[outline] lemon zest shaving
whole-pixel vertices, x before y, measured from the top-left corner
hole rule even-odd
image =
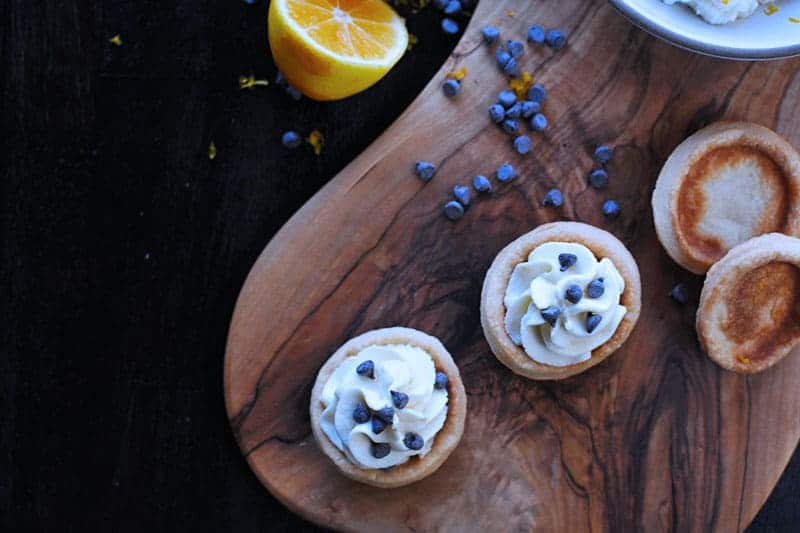
[[[800,24],[800,18],[791,16],[789,17],[788,18],[789,22],[796,24]]]
[[[509,81],[509,87],[516,95],[518,100],[522,100],[526,98],[527,93],[533,83],[531,74],[527,71],[523,71],[519,78],[514,78]]]
[[[268,86],[269,82],[266,80],[257,80],[253,74],[247,76],[241,75],[238,80],[240,89],[252,89],[256,86]]]
[[[764,10],[765,15],[770,16],[774,14],[779,11],[779,8],[774,4],[768,4]]]
[[[321,152],[324,145],[324,137],[322,133],[318,130],[313,130],[306,139],[307,143],[311,146],[316,156],[320,156]]]
[[[217,154],[217,149],[215,144],[212,140],[208,148],[208,156],[209,160],[213,160],[216,158]]]
[[[449,79],[454,79],[460,81],[465,78],[468,72],[467,67],[463,67],[457,70],[448,72],[446,76]]]
[[[419,42],[418,37],[411,33],[408,33],[408,40],[407,51],[410,51],[413,47],[415,45]]]
[[[506,13],[506,15],[510,18],[515,18],[516,14],[513,10],[508,10]]]
[[[117,46],[121,46],[122,44],[122,40],[120,35],[116,34],[111,39],[110,37],[109,42]]]
[[[751,360],[747,357],[744,356],[740,356],[737,358],[740,363],[745,364],[750,364],[751,362]]]

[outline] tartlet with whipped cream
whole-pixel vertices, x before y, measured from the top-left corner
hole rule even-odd
[[[543,225],[511,242],[498,254],[487,273],[481,296],[481,321],[485,336],[496,358],[516,373],[529,378],[546,380],[561,379],[575,375],[603,361],[623,344],[635,326],[640,313],[641,285],[637,264],[625,246],[610,233],[586,224],[574,222],[556,222]]]
[[[450,354],[438,339],[412,328],[394,327],[369,331],[348,341],[337,350],[320,369],[311,395],[310,410],[312,431],[318,445],[343,474],[357,481],[383,488],[399,487],[419,480],[435,472],[444,462],[460,441],[464,427],[466,412],[466,395],[458,369]]]

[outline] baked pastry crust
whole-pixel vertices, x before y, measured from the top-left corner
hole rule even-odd
[[[403,486],[423,479],[436,471],[457,446],[462,436],[466,417],[467,396],[457,367],[450,354],[438,339],[415,329],[400,327],[392,327],[369,331],[349,340],[336,351],[320,369],[311,395],[310,412],[312,432],[319,447],[348,478],[380,488],[391,488]],[[447,373],[448,411],[444,426],[436,435],[431,450],[423,457],[417,456],[410,458],[407,462],[389,469],[364,469],[352,464],[340,450],[332,444],[321,428],[320,421],[324,409],[320,398],[325,384],[336,369],[348,357],[353,356],[369,345],[408,344],[424,349],[431,357],[437,370]]]
[[[657,235],[669,255],[679,264],[693,273],[703,274],[731,248],[754,236],[774,232],[800,236],[800,156],[788,142],[771,130],[757,124],[740,122],[721,122],[710,125],[687,138],[672,152],[660,172],[652,198],[652,204]]]
[[[722,367],[735,372],[748,374],[760,372],[774,365],[800,344],[800,239],[773,233],[751,239],[731,250],[709,269],[702,291],[696,319],[696,327],[701,346],[709,357]]]
[[[639,317],[641,304],[641,284],[638,266],[627,248],[613,235],[596,227],[576,222],[556,222],[543,225],[511,242],[497,255],[486,275],[481,296],[481,322],[485,337],[498,360],[517,374],[533,379],[544,380],[559,380],[578,374],[602,362],[622,345],[631,333]],[[505,329],[505,292],[513,270],[520,263],[526,260],[533,249],[546,242],[577,242],[587,247],[599,259],[606,257],[612,261],[625,282],[625,289],[622,294],[620,303],[627,307],[627,312],[614,334],[608,341],[593,351],[589,360],[576,364],[563,367],[548,366],[535,362],[521,347],[514,344]]]

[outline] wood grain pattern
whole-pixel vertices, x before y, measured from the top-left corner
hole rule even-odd
[[[574,0],[553,3],[481,2],[465,36],[441,71],[403,116],[378,140],[307,203],[272,240],[254,266],[242,290],[231,325],[225,363],[226,405],[236,438],[251,467],[272,493],[297,513],[321,524],[343,529],[428,530],[446,528],[471,530],[502,526],[510,530],[741,530],[749,523],[777,480],[800,436],[799,407],[800,357],[790,357],[763,374],[747,378],[722,371],[700,353],[693,330],[694,304],[677,308],[665,296],[674,282],[687,281],[698,295],[702,280],[672,264],[656,240],[648,201],[659,167],[674,146],[694,130],[723,117],[763,122],[800,146],[800,61],[736,63],[697,56],[660,43],[626,23],[606,3]],[[516,377],[493,358],[480,332],[478,302],[483,275],[497,251],[514,238],[542,222],[570,218],[607,228],[623,240],[637,259],[643,279],[643,309],[639,324],[624,348],[595,369],[561,383],[537,383]],[[316,448],[308,425],[307,402],[317,369],[337,346],[359,332],[390,325],[408,325],[438,336],[457,359],[469,397],[467,425],[461,446],[434,476],[409,487],[381,492],[343,478]],[[568,30],[571,45],[560,53],[530,48],[522,64],[551,90],[546,110],[552,124],[529,158],[514,157],[505,136],[487,121],[486,109],[504,83],[493,62],[493,55],[479,41],[478,28],[489,21],[500,25],[505,36],[522,36],[531,20]],[[440,209],[452,186],[479,172],[488,173],[508,159],[522,170],[523,178],[476,202],[457,225],[444,220]],[[586,186],[592,147],[601,141],[617,145],[610,190],[602,195]],[[446,71],[464,66],[470,71],[457,101],[446,101],[439,90]],[[409,170],[417,158],[440,162],[438,176],[424,185]],[[560,213],[538,206],[544,191],[557,184],[567,199]],[[621,201],[623,216],[609,223],[598,209],[607,196]]]

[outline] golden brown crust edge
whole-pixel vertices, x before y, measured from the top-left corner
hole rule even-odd
[[[719,323],[713,311],[716,306],[726,301],[726,292],[732,285],[736,277],[772,262],[784,262],[793,264],[800,270],[800,239],[777,233],[770,233],[753,238],[733,248],[719,261],[713,265],[709,270],[702,289],[696,317],[696,329],[701,347],[708,357],[722,368],[741,374],[753,374],[761,372],[773,366],[790,353],[800,342],[792,346],[784,346],[777,350],[770,356],[747,363],[741,362],[726,345],[726,343],[719,340]]]
[[[517,374],[531,379],[544,380],[557,380],[576,375],[602,362],[621,346],[631,333],[639,317],[641,306],[641,281],[637,264],[627,248],[613,235],[596,227],[576,222],[556,222],[543,225],[511,242],[496,257],[486,275],[481,296],[481,322],[485,337],[498,360]],[[582,244],[591,250],[598,259],[605,257],[611,259],[623,278],[626,286],[621,299],[621,304],[626,306],[628,311],[612,337],[605,343],[593,351],[590,360],[581,363],[564,367],[553,367],[540,364],[532,360],[522,348],[513,343],[505,330],[505,312],[504,297],[506,288],[514,267],[526,259],[532,250],[539,245],[549,241],[573,242]]]
[[[447,350],[437,338],[414,329],[401,327],[391,327],[366,332],[349,340],[338,349],[320,369],[311,393],[310,408],[311,427],[315,440],[322,451],[338,468],[344,475],[354,480],[380,488],[394,488],[410,484],[429,476],[438,469],[457,446],[463,433],[466,415],[467,397],[458,368]],[[409,344],[422,348],[431,356],[437,369],[445,372],[448,376],[448,412],[444,426],[437,434],[430,452],[422,458],[416,457],[403,464],[388,470],[360,468],[352,464],[340,450],[333,445],[321,429],[320,420],[323,410],[320,399],[325,384],[335,370],[348,357],[354,355],[362,349],[375,344]]]
[[[679,216],[678,203],[681,188],[689,168],[711,149],[717,146],[731,145],[740,140],[754,143],[772,156],[783,170],[792,185],[786,231],[793,235],[800,235],[800,157],[794,147],[774,131],[755,123],[724,121],[712,124],[694,133],[678,145],[665,162],[658,177],[651,201],[657,236],[670,257],[684,268],[696,274],[704,274],[713,263],[694,258],[688,242],[682,237],[677,217]]]

